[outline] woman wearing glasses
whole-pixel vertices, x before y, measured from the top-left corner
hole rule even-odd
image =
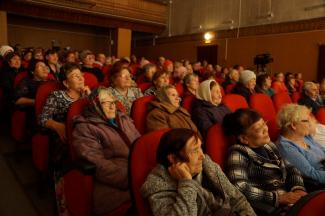
[[[167,85],[157,90],[156,95],[157,100],[151,101],[149,109],[149,113],[147,116],[147,131],[151,131],[158,130],[164,128],[184,128],[191,129],[196,132],[198,132],[197,128],[191,119],[191,115],[187,111],[187,110],[181,107],[180,104],[181,100],[176,89],[173,85]]]
[[[121,102],[126,110],[127,114],[130,115],[132,104],[135,100],[143,96],[142,91],[138,88],[132,87],[132,80],[130,71],[127,67],[127,65],[123,64],[124,63],[120,61],[115,63],[110,71],[110,75],[109,73],[111,86],[109,89],[114,96]]]
[[[273,206],[279,212],[286,212],[290,206],[297,202],[302,196],[306,195],[302,177],[297,169],[285,163],[275,145],[270,140],[266,123],[261,117],[259,113],[251,109],[240,109],[235,112],[226,115],[223,121],[223,128],[226,135],[230,135],[237,139],[236,144],[232,145],[229,150],[229,154],[227,162],[227,173],[230,180],[246,197],[255,210],[259,203]]]
[[[77,117],[74,122],[76,125],[73,134],[73,144],[79,157],[88,160],[96,165],[96,175],[94,187],[94,208],[93,210],[96,215],[102,215],[110,212],[122,204],[130,199],[128,188],[128,156],[131,145],[140,135],[136,129],[131,118],[122,112],[118,112],[116,108],[116,101],[110,91],[104,88],[100,88],[93,91],[89,97],[91,102],[85,109],[82,115]]]
[[[279,113],[277,119],[279,128],[281,129],[281,135],[278,141],[279,143],[279,149],[284,158],[297,168],[305,177],[310,178],[321,184],[325,184],[325,148],[313,139],[310,135],[312,125],[314,120],[311,114],[311,110],[304,106],[295,104],[289,104],[282,108]]]

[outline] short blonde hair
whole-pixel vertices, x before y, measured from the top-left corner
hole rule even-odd
[[[110,97],[114,100],[116,100],[115,96],[114,96],[110,90],[106,88],[101,87],[99,88],[98,89],[98,98],[100,102],[102,102],[108,97]]]
[[[305,106],[296,104],[287,104],[281,108],[277,115],[277,124],[281,131],[285,131],[289,129],[289,127],[292,123],[296,123],[302,120],[307,117],[305,115],[309,116],[311,112],[312,111]]]

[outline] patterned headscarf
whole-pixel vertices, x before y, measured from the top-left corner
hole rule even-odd
[[[89,104],[87,107],[87,111],[93,114],[96,114],[106,121],[108,120],[102,108],[101,102],[103,101],[103,97],[107,95],[108,95],[113,98],[115,98],[107,88],[100,87],[98,88],[93,90],[91,94],[88,96],[89,100]]]

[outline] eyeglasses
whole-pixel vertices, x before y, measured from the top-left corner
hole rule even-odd
[[[101,102],[101,105],[105,107],[115,107],[117,102],[118,101],[103,101],[105,102]]]

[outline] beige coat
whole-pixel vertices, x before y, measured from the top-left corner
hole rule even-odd
[[[169,103],[165,102],[152,101],[150,104],[151,106],[151,110],[147,116],[146,122],[148,132],[157,130],[165,128],[186,128],[191,129],[196,132],[198,132],[198,130],[196,126],[192,121],[191,119],[191,115],[185,109],[181,107],[177,108]]]

